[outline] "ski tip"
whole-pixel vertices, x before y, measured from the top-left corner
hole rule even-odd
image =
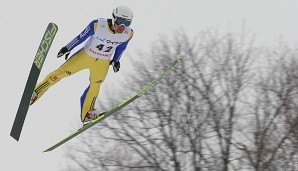
[[[53,150],[55,148],[51,147],[43,151],[43,153],[49,152]]]
[[[48,27],[52,28],[53,31],[54,29],[55,34],[58,30],[58,26],[53,22],[50,22],[48,25]]]
[[[179,59],[176,59],[173,65],[171,66],[175,68],[178,66],[178,65],[182,63],[182,58],[177,58]]]
[[[20,134],[15,133],[14,134],[13,129],[10,134],[10,136],[16,140],[17,141],[19,141],[20,135]]]
[[[17,141],[19,141],[19,138],[17,137],[15,137],[11,135],[11,137]]]
[[[179,63],[183,62],[182,61],[182,58],[178,58],[176,61]]]
[[[50,151],[52,150],[47,150],[49,149],[43,151],[43,153],[45,153]]]
[[[57,27],[58,27],[57,24],[53,23],[55,22],[51,22],[48,24],[56,26]]]

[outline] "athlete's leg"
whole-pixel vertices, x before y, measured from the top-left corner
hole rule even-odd
[[[56,70],[48,74],[42,82],[41,82],[36,86],[35,91],[37,94],[37,99],[34,100],[35,103],[50,87],[62,79],[68,76],[72,75],[81,70],[84,69],[88,68],[91,60],[92,60],[92,57],[88,56],[82,48],[78,53],[74,54],[72,57]]]
[[[101,85],[104,81],[108,72],[109,66],[109,60],[105,60],[99,59],[90,67],[90,84],[88,88],[86,90],[81,98],[81,104],[82,108],[81,112],[81,119],[83,122],[88,111],[94,109],[95,104],[97,97],[99,93],[100,87]]]

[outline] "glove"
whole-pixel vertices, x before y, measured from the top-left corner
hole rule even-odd
[[[110,65],[114,66],[113,67],[113,69],[115,73],[119,71],[120,69],[120,62],[118,61],[119,62],[110,61]]]
[[[65,55],[65,60],[67,60],[70,53],[70,51],[66,48],[68,47],[65,47],[61,48],[61,49],[58,53],[57,58],[59,58],[64,55]]]

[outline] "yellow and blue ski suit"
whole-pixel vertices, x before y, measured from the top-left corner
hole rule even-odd
[[[110,61],[118,62],[132,37],[134,32],[130,27],[126,27],[124,32],[120,34],[114,32],[112,28],[112,20],[110,19],[99,18],[99,19],[93,21],[77,36],[69,43],[66,46],[69,51],[70,51],[83,42],[88,38],[88,40],[84,46],[73,55],[62,65],[56,70],[48,74],[43,81],[36,86],[35,91],[38,95],[35,101],[39,99],[50,87],[62,79],[66,77],[74,74],[84,69],[89,69],[90,72],[89,85],[81,97],[81,120],[84,121],[87,112],[94,109],[95,103],[99,93],[101,84],[103,83],[108,72]]]

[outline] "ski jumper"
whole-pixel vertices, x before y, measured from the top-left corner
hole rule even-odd
[[[121,34],[117,34],[111,29],[112,25],[112,19],[107,19],[101,18],[97,20],[94,20],[76,37],[69,43],[66,46],[68,50],[71,50],[89,38],[85,44],[84,47],[79,50],[73,55],[62,65],[56,70],[48,74],[43,81],[36,86],[35,91],[38,95],[35,101],[39,99],[50,87],[62,79],[84,69],[89,69],[90,73],[90,79],[89,77],[90,84],[84,92],[81,98],[81,120],[84,121],[87,112],[94,109],[95,103],[100,90],[100,86],[104,81],[109,69],[110,61],[118,62],[120,59],[122,54],[126,48],[133,35],[133,31],[130,27],[126,27],[125,31]]]

